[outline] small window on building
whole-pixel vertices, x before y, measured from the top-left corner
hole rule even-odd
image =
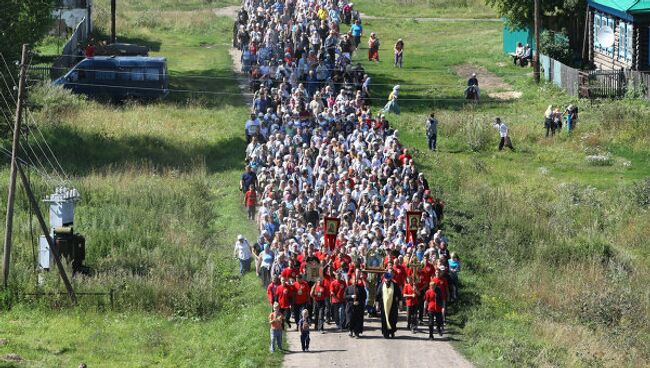
[[[627,23],[626,25],[627,29],[626,34],[627,41],[626,42],[626,60],[631,61],[633,57],[634,43],[634,31],[633,24],[631,23]]]
[[[600,14],[598,13],[594,13],[594,30],[593,34],[594,40],[594,48],[598,50],[602,49],[601,45],[599,41],[599,37],[601,26],[602,18]]]
[[[615,21],[613,17],[609,16],[607,16],[606,20],[606,24],[613,32],[615,29]],[[614,46],[612,45],[611,47],[607,48],[607,54],[613,57],[614,55]]]

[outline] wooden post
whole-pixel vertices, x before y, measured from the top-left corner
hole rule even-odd
[[[116,0],[111,0],[111,37],[110,39],[112,44],[116,42]]]
[[[534,57],[534,78],[535,82],[540,83],[540,64],[540,33],[541,22],[540,9],[540,0],[534,0],[534,29],[535,45],[536,51]]]
[[[587,6],[586,11],[583,39],[582,52],[582,66],[586,65],[587,59],[588,59],[587,52],[587,48],[589,43],[588,39],[589,29],[591,28],[590,19],[589,6]]]
[[[7,209],[5,232],[3,262],[3,279],[4,287],[7,289],[8,285],[10,266],[10,257],[12,241],[13,217],[15,197],[16,181],[17,155],[21,130],[23,102],[25,95],[25,84],[27,65],[27,57],[29,48],[27,44],[23,44],[22,49],[16,109],[15,121],[13,135],[9,186],[8,190]]]
[[[40,210],[38,203],[35,198],[25,174],[20,163],[16,161],[16,168],[21,177],[22,182],[34,212],[38,220],[40,226],[48,243],[58,270],[73,304],[77,305],[77,298],[63,266],[61,262],[61,258],[60,253],[53,240]]]

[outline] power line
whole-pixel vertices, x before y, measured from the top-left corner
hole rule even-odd
[[[37,136],[34,136],[34,141],[45,159],[49,164],[53,171],[55,175],[59,176],[60,183],[68,183],[70,182],[63,178],[50,159],[49,155],[45,151],[41,145]],[[57,159],[52,150],[47,143],[43,135],[31,114],[26,110],[25,115],[31,119],[32,123],[32,127],[40,134],[43,139],[44,144],[48,149],[53,158],[57,163],[61,169],[64,175],[66,175]],[[0,57],[3,61],[6,68],[13,82],[15,83],[15,80],[3,55],[0,52]],[[38,156],[28,141],[25,142],[30,149],[34,155],[35,159],[44,167]],[[8,90],[11,90],[6,80],[2,74],[2,78]],[[9,109],[9,104],[3,94],[2,96],[4,101]],[[17,103],[15,98],[11,94],[10,96],[11,100],[15,103]],[[19,142],[19,143],[22,148],[22,143]]]
[[[446,68],[422,68],[418,67],[417,69],[401,68],[392,71],[395,73],[400,74],[420,73],[435,74],[448,74],[460,77],[465,77],[457,74],[451,69],[455,66],[460,66],[461,64],[456,65],[451,65]],[[525,69],[520,72],[493,72],[488,70],[487,72],[499,76],[529,77],[528,75],[523,73]],[[236,78],[234,77],[214,77],[202,75],[189,75],[171,74],[170,72],[169,76],[181,77],[185,77],[218,78]],[[350,65],[362,64],[365,72],[368,69],[374,69],[374,66],[379,66],[376,64],[364,64],[359,60],[352,60]],[[116,73],[130,73],[128,72],[123,72],[108,70],[86,69],[82,69],[89,71],[108,71]],[[79,55],[67,54],[62,54],[61,56],[79,57]],[[326,68],[327,71],[336,71],[341,70],[336,68]],[[483,67],[477,65],[477,68],[483,68]],[[68,68],[57,68],[62,70]],[[481,76],[479,70],[478,77]]]

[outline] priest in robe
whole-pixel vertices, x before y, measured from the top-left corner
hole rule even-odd
[[[358,338],[363,331],[363,323],[367,294],[364,286],[362,280],[357,280],[355,276],[352,276],[350,285],[344,290],[344,298],[346,302],[346,316],[348,323],[350,337],[355,336]]]
[[[380,315],[382,326],[382,335],[386,338],[394,338],[397,327],[399,303],[401,296],[401,292],[400,288],[392,279],[392,274],[388,272],[384,274],[383,281],[379,287],[376,299],[380,307]]]

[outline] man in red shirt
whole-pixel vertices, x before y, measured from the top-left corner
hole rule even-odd
[[[288,283],[284,277],[280,277],[280,285],[277,287],[276,292],[277,300],[279,304],[281,313],[285,316],[285,320],[288,327],[291,328],[290,318],[291,314],[291,306],[294,295],[293,286]]]
[[[416,332],[417,326],[418,295],[416,293],[417,291],[412,281],[411,277],[407,277],[406,282],[403,289],[403,295],[407,309],[407,329],[410,329],[414,333]]]
[[[96,48],[94,44],[94,40],[92,38],[84,50],[84,54],[86,58],[90,58],[94,57]]]
[[[295,280],[296,280],[293,285],[294,296],[293,307],[293,315],[295,321],[299,321],[302,316],[302,312],[306,307],[309,301],[310,289],[309,284],[302,278],[302,274],[298,273]],[[298,326],[295,328],[298,329]]]
[[[347,286],[342,278],[341,273],[337,272],[335,278],[335,280],[331,282],[330,287],[331,303],[333,307],[335,321],[337,326],[337,330],[340,331],[345,327],[345,308],[344,293]]]
[[[286,268],[281,272],[281,276],[285,278],[287,280],[297,280],[297,277],[300,272],[300,265],[297,261],[293,263],[291,267]]]
[[[408,153],[408,149],[404,147],[403,152],[398,158],[399,161],[401,162],[402,166],[406,165],[408,162],[412,160],[412,156]]]
[[[279,277],[275,276],[272,282],[268,285],[267,290],[267,297],[271,307],[272,309],[273,307],[274,302],[277,302],[277,289],[279,285],[280,287],[280,281]]]
[[[248,190],[245,194],[244,199],[244,206],[247,208],[248,212],[248,218],[249,220],[253,220],[255,219],[255,215],[257,202],[257,194],[254,188],[253,184],[251,184]]]
[[[441,291],[439,287],[433,281],[429,283],[429,288],[425,294],[424,298],[426,307],[429,317],[429,338],[433,340],[433,330],[434,318],[436,325],[440,337],[443,333],[442,326],[442,312],[441,303],[442,305]]]
[[[314,305],[313,316],[315,319],[315,328],[323,333],[324,333],[324,322],[326,311],[326,301],[329,297],[329,292],[328,288],[324,285],[323,280],[319,278],[312,288],[310,294],[313,300]]]
[[[431,276],[433,275],[433,267],[427,259],[424,266],[419,272],[418,275],[418,282],[416,287],[420,295],[424,295],[428,288],[428,285],[431,280]],[[418,317],[419,322],[423,322],[423,316],[425,309],[426,311],[426,306],[419,304]]]
[[[446,270],[441,268],[436,269],[435,274],[436,275],[432,278],[432,282],[436,283],[436,285],[440,288],[441,292],[441,296],[442,302],[441,308],[443,323],[444,324],[446,317],[446,309],[447,299],[449,294],[449,290],[448,281],[443,273]]]

